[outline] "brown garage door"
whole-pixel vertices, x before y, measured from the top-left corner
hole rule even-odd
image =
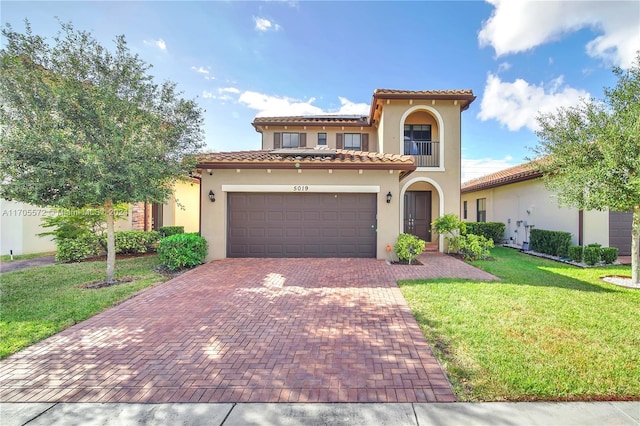
[[[228,224],[227,257],[376,257],[376,194],[282,193],[228,193]]]
[[[616,212],[610,211],[609,216],[609,247],[617,247],[619,250],[619,255],[623,256],[627,256],[631,254],[631,246],[632,212]]]

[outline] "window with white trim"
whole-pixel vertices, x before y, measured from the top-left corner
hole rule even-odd
[[[344,145],[344,149],[349,150],[361,150],[361,133],[345,133],[343,141]]]

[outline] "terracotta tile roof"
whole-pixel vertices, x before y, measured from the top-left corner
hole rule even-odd
[[[461,193],[465,193],[470,192],[497,187],[513,183],[537,178],[542,176],[542,174],[534,169],[536,160],[509,168],[475,179],[462,183],[461,188]]]
[[[267,117],[255,117],[252,123],[254,127],[258,126],[275,125],[345,125],[368,126],[368,117],[364,115],[329,115],[297,116]]]
[[[306,149],[301,152],[289,154],[267,150],[210,153],[198,155],[198,169],[219,168],[288,168],[299,167],[319,169],[344,168],[415,170],[416,167],[412,156],[395,154],[342,150]]]
[[[376,89],[373,96],[384,97],[380,95],[404,95],[420,97],[435,96],[441,97],[446,96],[470,96],[474,98],[473,91],[468,89],[446,90],[425,90],[415,91],[407,90],[385,89]]]

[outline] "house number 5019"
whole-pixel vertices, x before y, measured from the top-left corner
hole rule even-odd
[[[293,187],[293,191],[296,192],[304,192],[309,191],[309,186],[305,185],[294,185]]]

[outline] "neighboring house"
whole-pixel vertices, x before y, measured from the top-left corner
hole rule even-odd
[[[626,213],[606,211],[581,211],[575,208],[559,207],[555,194],[545,188],[540,173],[533,170],[528,162],[462,184],[460,217],[467,222],[501,222],[506,224],[505,237],[507,242],[521,246],[523,242],[528,241],[531,228],[570,232],[572,236],[572,243],[582,245],[598,243],[604,246],[617,247],[620,255],[631,255],[631,224],[632,212]]]
[[[471,90],[412,91],[379,89],[374,92],[369,116],[338,116],[256,117],[252,124],[262,136],[262,150],[208,154],[200,156],[198,168],[201,173],[201,234],[209,243],[209,260],[230,257],[355,257],[388,258],[387,245],[393,246],[399,234],[404,232],[417,235],[443,250],[443,240],[430,235],[430,222],[445,213],[458,213],[460,208],[461,114],[475,98]]]
[[[166,204],[152,204],[138,203],[130,207],[128,214],[124,219],[116,221],[116,230],[151,230],[163,226],[181,225],[185,227],[185,232],[197,232],[199,228],[199,214],[200,192],[198,178],[191,181],[176,183],[175,194]],[[13,252],[14,255],[48,252],[56,250],[56,245],[50,236],[38,237],[38,234],[51,231],[51,228],[42,228],[41,223],[42,218],[56,214],[60,214],[55,209],[39,207],[19,202],[0,199],[0,254],[4,255]],[[82,214],[82,210],[73,210],[68,214]]]

